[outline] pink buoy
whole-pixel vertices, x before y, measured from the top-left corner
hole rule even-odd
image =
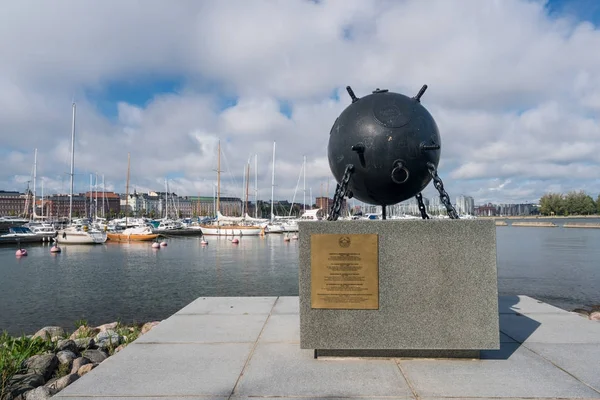
[[[152,248],[158,249],[159,247],[160,249],[160,244],[157,242],[153,242],[152,244]]]
[[[57,245],[53,245],[50,250],[51,253],[59,253],[61,252],[61,248]]]
[[[233,238],[232,241],[233,244],[239,244],[239,239],[235,238]]]
[[[208,245],[208,241],[207,241],[203,239],[203,241],[202,239],[201,242],[200,241],[201,245]]]
[[[293,240],[298,240],[298,236],[296,235],[294,235],[290,238]]]
[[[290,237],[286,236],[284,238],[284,242],[289,242],[290,241]]]
[[[15,254],[17,257],[26,256],[27,256],[27,251],[24,249],[18,249]]]
[[[160,246],[165,247],[168,245],[166,241],[162,241],[161,243],[160,241]]]

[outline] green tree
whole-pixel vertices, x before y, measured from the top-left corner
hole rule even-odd
[[[540,213],[543,215],[565,215],[566,211],[565,203],[565,199],[563,195],[558,193],[546,193],[540,200]]]
[[[578,192],[573,191],[568,193],[565,197],[565,209],[568,214],[577,215],[586,215],[593,214],[596,209],[596,205],[593,199],[582,190]]]

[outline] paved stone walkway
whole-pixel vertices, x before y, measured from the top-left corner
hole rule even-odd
[[[152,399],[246,399],[257,397],[296,399],[341,398],[422,399],[447,398],[509,398],[513,399],[550,398],[600,398],[600,322],[592,321],[525,296],[500,297],[501,350],[483,351],[481,360],[385,359],[314,359],[312,350],[300,350],[299,345],[299,309],[297,297],[269,297],[199,298],[166,320],[142,337],[55,396],[56,399],[125,399],[134,397]]]

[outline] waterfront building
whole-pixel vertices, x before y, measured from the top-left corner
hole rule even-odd
[[[464,215],[474,215],[475,210],[474,201],[473,197],[464,195],[459,195],[456,200],[456,210],[459,214]]]
[[[22,215],[25,211],[26,199],[26,195],[16,191],[8,191],[0,190],[0,216],[15,216]]]

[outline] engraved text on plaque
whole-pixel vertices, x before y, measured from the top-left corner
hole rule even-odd
[[[379,309],[378,244],[378,234],[311,234],[311,307],[318,309]]]

